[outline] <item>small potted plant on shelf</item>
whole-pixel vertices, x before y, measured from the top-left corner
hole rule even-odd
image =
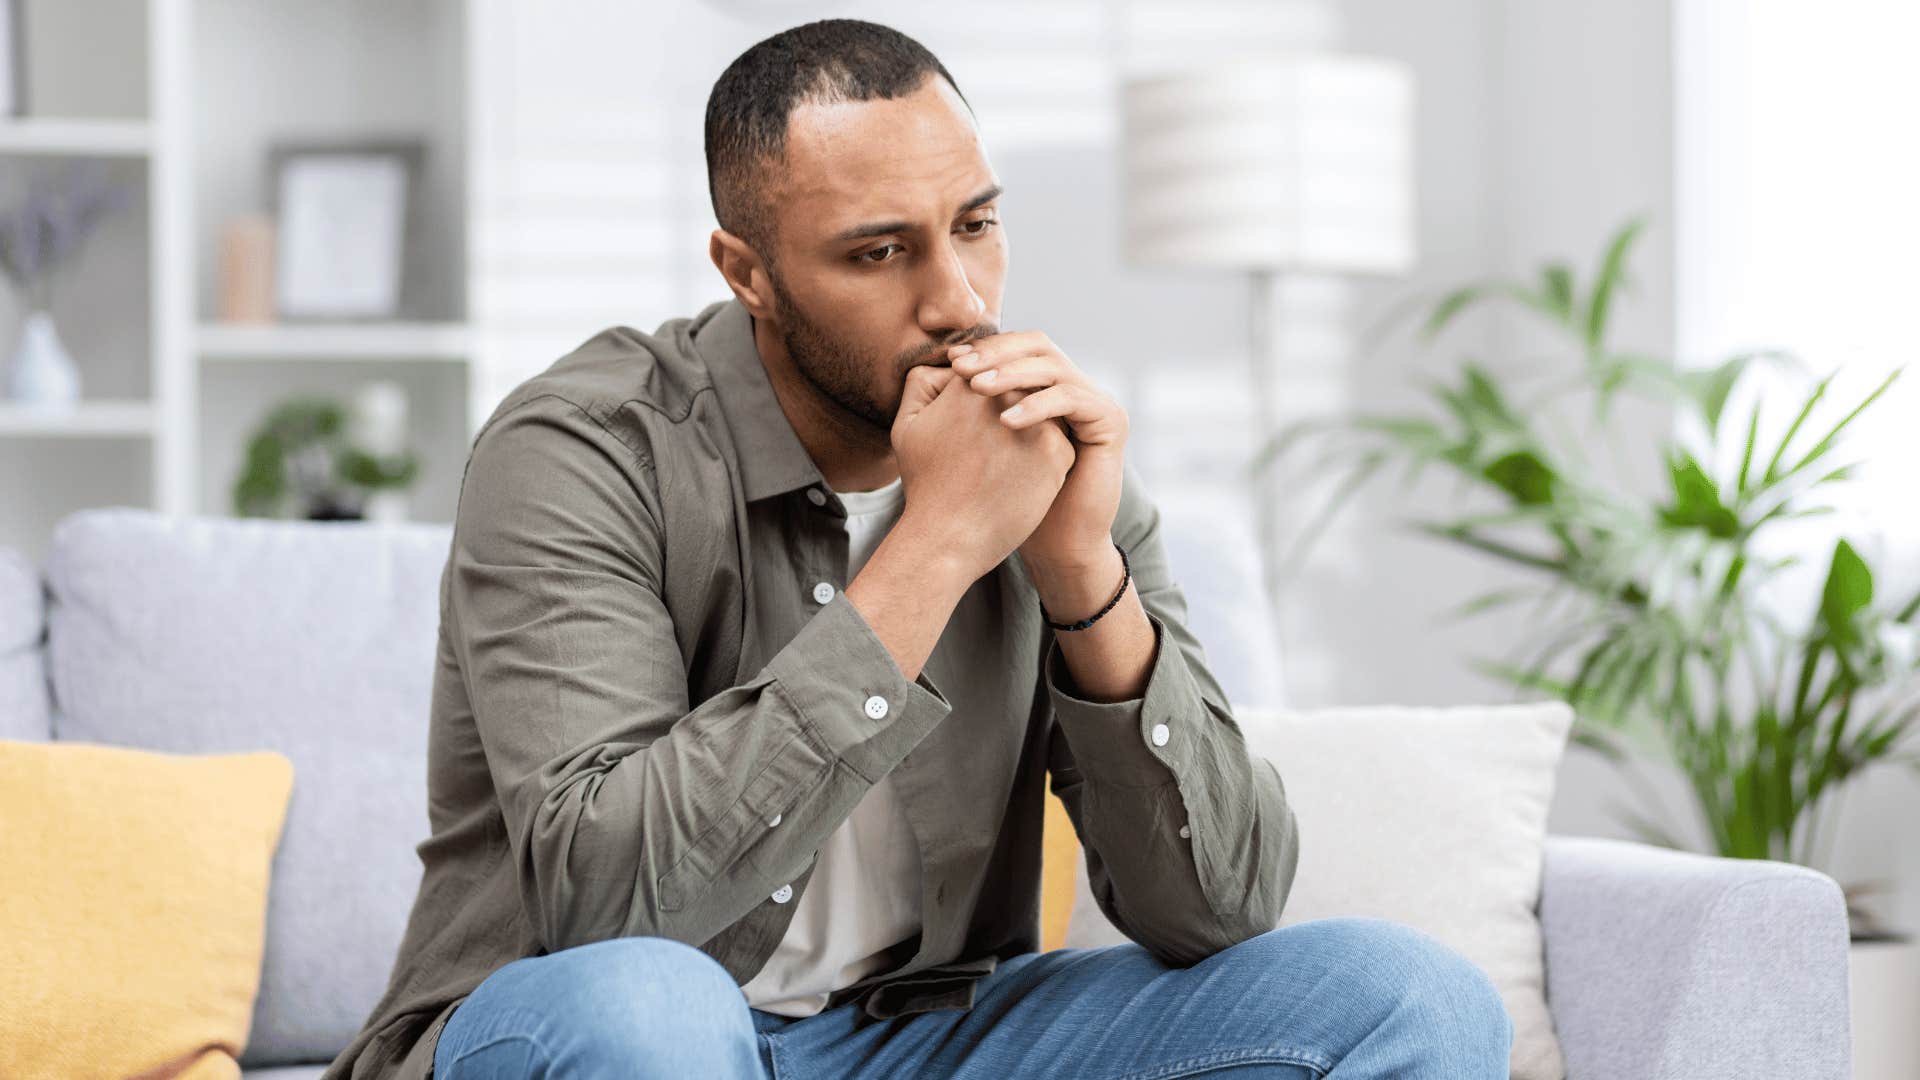
[[[110,181],[108,164],[96,158],[72,162],[57,185],[47,172],[37,169],[29,175],[27,196],[21,204],[0,218],[0,266],[27,310],[13,356],[7,396],[21,404],[48,410],[69,408],[79,401],[81,390],[79,370],[61,340],[49,310],[52,274],[75,255],[95,223],[131,202],[132,186]]]
[[[1429,537],[1509,565],[1518,584],[1473,599],[1462,614],[1510,611],[1531,600],[1527,655],[1481,668],[1521,690],[1564,699],[1578,715],[1571,739],[1603,755],[1630,780],[1634,745],[1669,760],[1685,781],[1708,850],[1721,856],[1791,861],[1826,871],[1842,794],[1868,770],[1899,765],[1920,771],[1920,667],[1915,628],[1920,596],[1890,598],[1869,557],[1846,536],[1830,533],[1817,542],[1821,582],[1808,611],[1779,616],[1784,577],[1808,550],[1808,521],[1834,509],[1825,501],[1859,466],[1838,460],[1844,433],[1899,377],[1898,369],[1827,422],[1814,423],[1835,376],[1811,377],[1797,359],[1779,351],[1747,352],[1698,367],[1613,347],[1607,329],[1641,223],[1632,221],[1613,236],[1585,288],[1567,264],[1552,262],[1534,280],[1479,283],[1441,295],[1427,313],[1421,333],[1429,340],[1466,310],[1488,303],[1516,304],[1566,342],[1561,357],[1520,378],[1503,377],[1470,360],[1427,389],[1432,408],[1421,413],[1325,417],[1291,426],[1255,455],[1254,473],[1293,468],[1310,445],[1346,473],[1299,543],[1304,550],[1351,494],[1382,470],[1399,465],[1409,480],[1431,467],[1457,479],[1467,497],[1455,508],[1411,524]],[[1678,421],[1658,446],[1659,476],[1638,475],[1593,452],[1605,440],[1581,437],[1582,415],[1604,425],[1620,393],[1653,401]],[[1860,901],[1868,887],[1845,886],[1853,941],[1912,945],[1913,934],[1881,926]],[[1647,842],[1678,848],[1691,846],[1642,799],[1642,807],[1620,805],[1626,824]],[[1752,392],[1755,380],[1785,371],[1804,386],[1793,400]]]
[[[398,498],[416,479],[419,458],[411,449],[372,445],[364,433],[356,438],[349,410],[337,401],[319,397],[300,397],[277,406],[250,436],[243,466],[232,488],[233,509],[238,516],[339,520],[397,520],[402,514]]]

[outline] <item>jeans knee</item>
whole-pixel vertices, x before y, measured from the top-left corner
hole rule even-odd
[[[548,1057],[641,1061],[658,1060],[669,1050],[676,1056],[708,1053],[733,1060],[754,1053],[756,1036],[743,993],[723,965],[700,950],[677,940],[655,937],[621,937],[514,961],[497,970],[455,1011],[474,1009],[473,1023],[485,1025],[486,1037],[524,1036]]]
[[[630,936],[610,939],[570,949],[561,954],[580,953],[581,965],[591,969],[596,986],[623,996],[649,1000],[664,993],[674,1001],[690,1004],[694,1001],[744,999],[738,985],[720,962],[698,948],[674,939],[650,936]]]
[[[1485,970],[1464,955],[1427,932],[1397,921],[1367,917],[1327,920],[1351,924],[1345,929],[1353,949],[1375,976],[1380,994],[1399,1010],[1405,1010],[1456,1035],[1465,1032],[1476,1033],[1498,1042],[1503,1054],[1510,1048],[1514,1028],[1503,999]]]
[[[1510,1050],[1514,1032],[1511,1017],[1496,986],[1480,966],[1429,933],[1400,922],[1376,917],[1353,916],[1316,919],[1266,933],[1248,943],[1271,939],[1276,949],[1283,944],[1282,934],[1307,934],[1334,968],[1380,1009],[1381,1021],[1431,1026],[1446,1033],[1448,1043],[1468,1045],[1489,1055],[1497,1051],[1502,1060]],[[1297,950],[1301,942],[1295,940],[1284,945]]]

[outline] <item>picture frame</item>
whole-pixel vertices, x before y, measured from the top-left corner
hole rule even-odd
[[[323,321],[397,319],[413,315],[410,265],[417,243],[419,193],[425,160],[425,139],[407,137],[346,140],[280,140],[270,145],[267,162],[268,207],[275,223],[275,309],[279,318],[295,321]]]

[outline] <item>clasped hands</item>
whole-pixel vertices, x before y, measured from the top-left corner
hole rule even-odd
[[[1129,430],[1129,419],[1117,400],[1095,385],[1042,331],[998,333],[949,349],[950,368],[929,367],[934,395],[946,391],[948,383],[959,379],[968,390],[993,401],[999,422],[1015,432],[1049,424],[1048,436],[1068,443],[1074,455],[1065,479],[1038,525],[1017,549],[1027,566],[1060,575],[1118,564],[1110,537],[1121,493],[1123,453]]]

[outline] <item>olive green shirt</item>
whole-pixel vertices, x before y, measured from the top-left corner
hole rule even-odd
[[[752,316],[734,299],[643,333],[624,326],[604,330],[507,395],[472,444],[443,575],[428,747],[429,838],[417,847],[424,873],[386,993],[326,1077],[427,1077],[437,1036],[455,1005],[506,962],[620,936],[659,935],[699,947],[745,985],[773,952],[810,880],[817,851],[876,781],[891,774],[917,841],[922,863],[923,926],[888,967],[832,995],[828,1008],[854,1001],[874,1018],[972,1005],[975,983],[1001,960],[1040,948],[1041,837],[1048,772],[1082,842],[1094,899],[1117,927],[1168,965],[1185,966],[1276,926],[1297,865],[1297,825],[1275,766],[1252,754],[1193,633],[1161,541],[1159,514],[1129,463],[1112,536],[1124,548],[1157,645],[1142,696],[1104,704],[1080,697],[1017,554],[977,580],[916,678],[908,680],[847,595],[845,511],[785,418],[754,345]]]

